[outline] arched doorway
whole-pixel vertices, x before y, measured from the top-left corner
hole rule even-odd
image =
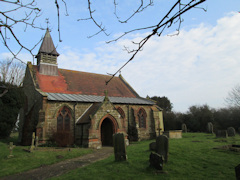
[[[101,136],[102,146],[112,146],[113,144],[113,137],[112,137],[115,132],[115,130],[112,120],[108,118],[107,118],[105,119],[104,119],[101,125]]]

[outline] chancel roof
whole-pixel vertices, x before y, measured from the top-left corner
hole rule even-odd
[[[53,41],[50,34],[49,29],[47,29],[44,37],[40,48],[38,54],[43,53],[49,54],[52,55],[59,56],[59,54],[56,50],[55,45],[54,47]]]
[[[107,86],[106,82],[112,76],[99,74],[84,72],[77,71],[62,69],[58,69],[58,76],[53,76],[40,74],[37,69],[37,66],[34,66],[36,71],[36,79],[37,87],[43,92],[50,93],[69,94],[88,95],[101,96],[105,96],[104,90],[107,90],[109,97],[122,97],[135,98],[140,96],[120,77],[114,77]]]

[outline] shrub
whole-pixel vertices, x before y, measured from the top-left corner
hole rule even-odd
[[[0,121],[0,138],[5,138],[10,136],[11,132],[15,126],[19,112],[20,108],[22,108],[22,107],[24,103],[24,94],[22,88],[18,88],[13,86],[9,87],[8,92],[1,97],[0,100],[0,112],[1,116]],[[0,95],[3,91],[3,89],[0,89]]]
[[[72,133],[68,131],[57,131],[59,132],[55,132],[53,133],[51,139],[50,137],[50,142],[51,140],[54,145],[54,141],[55,142],[57,146],[61,147],[65,147],[73,145],[74,141],[73,138],[74,140]]]

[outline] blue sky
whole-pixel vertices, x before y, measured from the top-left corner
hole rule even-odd
[[[176,26],[169,29],[160,37],[153,37],[146,45],[143,50],[121,72],[122,75],[142,97],[151,96],[167,96],[173,104],[174,111],[186,112],[191,105],[200,105],[207,104],[211,107],[216,108],[225,107],[224,99],[232,88],[239,83],[240,71],[239,49],[240,45],[240,0],[208,0],[200,6],[206,8],[207,12],[200,9],[193,9],[182,17],[184,20],[181,27],[180,35],[171,37],[167,35],[174,33]],[[175,1],[163,0],[154,2],[155,6],[150,7],[141,14],[139,14],[127,24],[118,24],[113,14],[113,9],[112,0],[97,1],[94,7],[96,11],[94,14],[97,20],[104,24],[110,36],[107,37],[101,34],[90,39],[86,38],[99,30],[89,21],[76,21],[80,18],[84,18],[88,16],[87,5],[86,1],[80,1],[74,0],[68,3],[68,8],[69,16],[64,16],[64,11],[63,4],[61,4],[61,37],[62,41],[60,44],[58,37],[56,13],[54,1],[42,0],[37,3],[43,10],[42,15],[36,22],[46,28],[45,18],[49,18],[50,22],[51,35],[59,53],[58,63],[60,68],[71,69],[104,74],[109,73],[113,73],[129,59],[130,55],[123,50],[124,46],[132,47],[131,42],[139,40],[146,35],[147,32],[139,32],[129,35],[114,43],[106,44],[105,41],[111,40],[119,34],[132,28],[136,28],[156,24],[162,16]],[[15,27],[17,34],[25,45],[30,47],[36,43],[46,32],[28,28],[25,33],[22,25]],[[136,1],[125,1],[119,1],[119,14],[122,19],[134,10]],[[0,48],[0,60],[11,56],[7,49],[1,43]],[[18,56],[25,61],[32,61],[31,55],[24,51]],[[18,50],[16,45],[11,38],[8,43],[14,51]],[[37,46],[34,52],[36,54],[40,46]],[[7,4],[5,7],[0,4],[1,8],[8,8]]]

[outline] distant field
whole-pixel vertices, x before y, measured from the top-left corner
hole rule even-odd
[[[53,179],[105,179],[124,179],[137,180],[142,179],[146,180],[159,179],[188,179],[195,180],[197,179],[210,180],[214,179],[219,180],[235,180],[235,172],[234,168],[240,163],[240,152],[236,152],[224,149],[215,149],[215,148],[231,144],[236,144],[240,145],[240,136],[233,137],[225,139],[216,139],[214,135],[199,133],[188,133],[183,135],[183,139],[170,139],[169,148],[169,161],[164,167],[164,173],[160,173],[149,167],[149,159],[150,151],[148,150],[148,146],[151,141],[137,142],[127,147],[128,162],[114,162],[114,156],[109,157],[109,158],[95,163],[86,167],[72,171],[64,175]]]

